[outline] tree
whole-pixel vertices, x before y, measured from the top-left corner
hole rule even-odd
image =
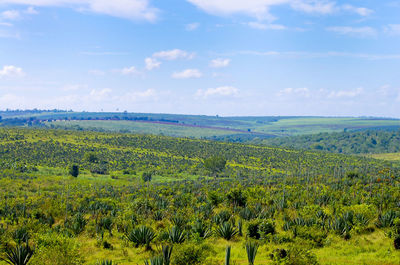
[[[226,159],[220,156],[213,156],[204,160],[204,167],[215,177],[217,177],[218,173],[220,173],[225,169],[227,161],[226,160]]]
[[[69,172],[71,176],[76,177],[74,178],[78,177],[79,173],[79,166],[77,165],[72,165]]]

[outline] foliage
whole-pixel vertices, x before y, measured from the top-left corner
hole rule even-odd
[[[238,232],[230,222],[225,222],[221,224],[216,228],[216,234],[223,238],[227,240],[231,240]]]
[[[11,265],[27,265],[30,261],[34,253],[34,250],[30,248],[31,247],[27,244],[20,244],[22,245],[17,245],[15,248],[9,247],[6,248],[4,257],[1,257],[1,260],[3,260],[7,263]]]

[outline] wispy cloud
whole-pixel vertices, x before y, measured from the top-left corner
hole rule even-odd
[[[153,7],[149,4],[149,0],[75,0],[2,0],[1,4],[15,4],[31,6],[56,6],[70,8],[84,12],[91,12],[106,15],[128,19],[139,19],[153,22],[157,19],[159,11],[158,9]]]
[[[217,58],[217,59],[212,60],[210,63],[210,67],[217,68],[221,68],[229,66],[229,65],[231,61],[230,59]]]
[[[341,26],[338,26],[334,27],[329,27],[325,29],[328,31],[329,31],[337,33],[343,35],[347,35],[359,37],[373,37],[377,36],[377,32],[374,28],[370,27],[359,27]]]
[[[21,77],[25,75],[25,74],[22,68],[11,65],[8,65],[4,66],[2,67],[4,68],[0,69],[0,78],[5,77]]]
[[[287,28],[286,26],[279,24],[270,24],[262,23],[254,21],[252,22],[248,22],[247,25],[252,28],[256,29],[265,30],[286,30]]]
[[[172,74],[172,77],[176,79],[184,79],[195,78],[199,78],[203,76],[203,74],[197,69],[187,69],[180,72],[176,72]]]
[[[234,96],[238,95],[239,91],[236,87],[230,86],[221,86],[223,87],[210,88],[203,90],[204,89],[199,89],[196,93],[196,97],[200,97],[205,98],[216,96],[223,96],[225,97],[230,96]]]
[[[199,28],[200,27],[200,23],[196,23],[198,22],[195,23],[191,23],[186,25],[185,28],[187,31],[193,31]]]
[[[400,24],[391,24],[389,25],[384,27],[384,32],[387,34],[395,36],[396,35],[400,35]]]
[[[148,57],[148,58],[145,59],[145,68],[150,71],[151,70],[155,69],[160,67],[161,63],[157,59]]]
[[[186,59],[190,59],[194,58],[195,54],[183,50],[177,49],[172,49],[174,50],[169,50],[157,52],[153,54],[153,57],[165,60],[169,60]]]

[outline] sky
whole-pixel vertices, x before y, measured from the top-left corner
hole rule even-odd
[[[77,0],[0,0],[0,109],[71,109],[77,111],[117,111],[216,115],[265,116],[281,115],[400,117],[400,0],[353,0],[349,1],[315,0]]]

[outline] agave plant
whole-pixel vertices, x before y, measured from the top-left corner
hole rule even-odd
[[[254,263],[257,252],[259,245],[256,243],[252,242],[248,242],[247,244],[246,242],[246,251],[248,259],[248,261],[249,265],[254,265]]]
[[[163,265],[164,263],[164,258],[161,256],[155,256],[150,258],[150,262],[147,260],[144,261],[145,265]]]
[[[152,229],[146,226],[142,226],[133,230],[128,234],[125,235],[128,240],[134,243],[136,247],[143,245],[145,245],[146,249],[150,249],[150,244],[152,240],[156,237],[156,235]]]
[[[164,245],[166,246],[162,246],[162,253],[163,255],[164,265],[170,265],[171,260],[171,256],[173,248],[172,246]]]
[[[205,239],[211,236],[212,232],[211,230],[205,223],[201,221],[197,221],[192,227],[192,232],[199,235],[201,238]]]
[[[184,242],[185,240],[185,234],[183,230],[179,227],[177,226],[175,226],[168,230],[169,238],[169,240],[173,243],[177,243],[179,244]]]
[[[186,219],[180,216],[174,216],[171,221],[174,226],[178,227],[183,229],[187,222]]]
[[[11,265],[24,265],[28,264],[34,253],[34,250],[30,248],[28,244],[22,244],[24,245],[19,245],[14,248],[6,248],[5,251],[5,256],[0,258],[0,260],[2,260]]]
[[[231,247],[232,246],[227,246],[226,249],[225,264],[225,265],[229,265],[230,263]]]
[[[216,230],[217,235],[218,235],[223,238],[227,240],[229,240],[233,238],[238,232],[233,226],[230,222],[225,222],[217,227]]]
[[[95,264],[98,265],[117,265],[117,263],[116,263],[111,260],[101,260],[103,261],[99,261]]]

